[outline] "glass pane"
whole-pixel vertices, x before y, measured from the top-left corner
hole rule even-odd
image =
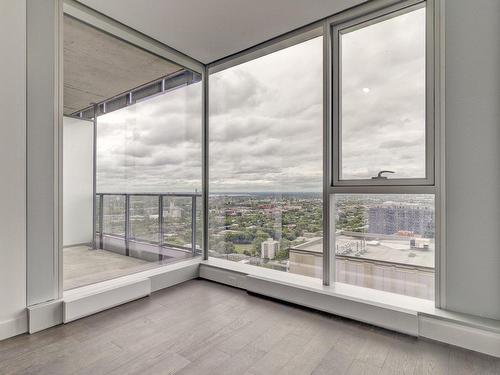
[[[102,198],[102,196],[98,195],[97,194],[95,198],[96,210],[96,217],[99,218],[101,217],[101,206],[100,202]],[[100,233],[101,231],[101,223],[99,219],[97,219],[96,222],[96,233]]]
[[[432,300],[434,298],[435,229],[435,204],[433,195],[379,194],[338,194],[334,196],[336,207],[335,219],[336,223],[335,248],[336,260],[336,281]]]
[[[159,236],[159,200],[158,196],[130,196],[130,238],[137,241],[158,242]]]
[[[196,200],[196,248],[197,253],[201,255],[202,251],[203,235],[203,210],[202,201],[203,203],[202,197],[197,197]]]
[[[97,146],[97,190],[102,192],[153,193],[193,193],[201,191],[201,116],[199,112],[201,108],[201,83],[197,82],[141,101],[137,103],[103,115],[98,117]]]
[[[395,173],[384,173],[387,178],[426,178],[425,133],[425,7],[389,19],[341,33],[340,37],[341,59],[341,114],[340,179],[373,179],[380,171],[387,170]]]
[[[163,214],[164,216],[164,234],[163,243],[168,245],[190,249],[192,248],[192,197],[177,197],[169,196],[164,198]]]
[[[209,240],[210,256],[262,267],[301,274],[318,278],[322,276],[322,123],[322,36],[211,75],[210,80],[210,187]],[[314,243],[318,253],[311,257],[302,255],[301,248],[305,243]]]
[[[103,233],[110,235],[119,236],[125,236],[125,197],[121,195],[104,195],[103,200]]]
[[[64,288],[69,289],[161,266],[168,263],[193,257],[192,223],[199,223],[203,214],[200,210],[197,220],[192,218],[192,199],[199,198],[201,210],[202,168],[202,90],[201,75],[95,28],[65,14],[64,19],[64,170],[64,271]],[[94,199],[97,203],[95,243],[92,240]],[[167,195],[176,201],[172,208],[160,199]],[[161,203],[165,203],[165,217],[160,215]],[[92,171],[95,162],[96,169],[95,181]],[[169,214],[179,209],[182,215]],[[93,196],[94,181],[97,195]],[[198,231],[204,229],[200,222]],[[96,150],[93,149],[95,135]]]
[[[124,192],[130,196],[130,232],[129,239],[134,241],[133,245],[129,244],[129,255],[139,259],[148,261],[160,259],[163,263],[168,260],[183,259],[191,255],[192,231],[192,197],[201,196],[201,92],[201,82],[197,82],[139,100],[128,106],[97,117],[97,188],[99,192]],[[163,197],[163,225],[160,229],[159,202],[161,194],[169,194]],[[120,246],[124,247],[128,244],[123,242]],[[108,242],[104,241],[105,248]]]

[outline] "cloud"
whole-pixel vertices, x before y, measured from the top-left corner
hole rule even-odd
[[[395,170],[398,177],[423,177],[425,173],[425,9],[421,9],[342,35],[342,41],[342,153],[342,172],[344,178],[368,178],[383,169]],[[365,92],[364,88],[369,88],[369,92]]]
[[[197,83],[148,99],[129,107],[98,117],[97,172],[98,190],[108,192],[128,191],[133,192],[192,192],[201,189],[201,85]]]
[[[320,191],[322,186],[322,133],[323,125],[322,102],[322,38],[317,38],[306,42],[274,53],[238,66],[237,73],[245,71],[246,75],[234,74],[233,68],[219,72],[210,77],[210,103],[220,103],[226,101],[233,87],[247,84],[250,76],[253,84],[258,86],[257,94],[252,96],[250,101],[244,101],[245,105],[238,105],[237,109],[224,112],[211,110],[210,125],[210,189],[215,192],[232,191]],[[216,104],[217,108],[229,106]]]
[[[319,37],[222,71],[210,76],[210,192],[297,191],[322,191],[323,74],[322,57],[323,40]],[[342,136],[342,173],[345,178],[371,177],[383,169],[395,170],[400,177],[421,176],[425,170],[425,107],[424,92],[425,72],[424,49],[425,13],[423,9],[343,35]],[[98,186],[101,191],[201,191],[201,147],[202,143],[201,84],[197,83],[155,97],[100,117],[98,123]],[[369,94],[362,90],[367,87]]]
[[[414,147],[418,147],[422,142],[422,138],[417,139],[409,141],[398,139],[385,141],[380,143],[379,146],[380,149],[396,149]]]
[[[210,103],[210,112],[211,116],[215,116],[219,114],[237,112],[238,110],[256,106],[260,98],[267,95],[265,86],[260,85],[257,77],[247,70],[241,65],[225,71],[223,75],[215,74],[210,77],[210,96],[215,97],[220,99]]]

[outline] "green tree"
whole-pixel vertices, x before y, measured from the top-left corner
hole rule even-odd
[[[261,245],[263,241],[261,238],[256,238],[252,243],[254,254],[254,256],[260,256],[261,252]]]
[[[289,249],[287,248],[282,248],[284,249],[280,249],[276,255],[275,259],[279,261],[281,261],[289,259]]]
[[[231,254],[235,252],[235,248],[233,243],[229,242],[224,242],[220,241],[222,242],[217,243],[216,247],[216,251],[220,253],[227,254]]]

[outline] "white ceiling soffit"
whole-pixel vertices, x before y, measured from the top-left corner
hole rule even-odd
[[[239,52],[268,40],[366,1],[367,0],[181,0],[150,0],[146,1],[128,0],[79,0],[80,2],[157,40],[206,64]]]

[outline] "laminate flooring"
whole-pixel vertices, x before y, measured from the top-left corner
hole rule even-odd
[[[125,375],[130,374],[179,374],[255,375],[292,374],[435,374],[500,374],[500,359],[442,344],[414,338],[353,321],[248,294],[244,291],[203,280],[193,280],[155,293],[150,296],[65,325],[58,326],[32,335],[22,335],[0,342],[0,374],[40,374],[44,375],[99,374]]]

